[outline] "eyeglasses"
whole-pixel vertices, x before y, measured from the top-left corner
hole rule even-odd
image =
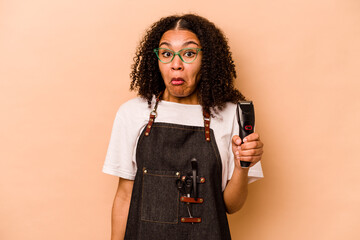
[[[172,62],[172,61],[177,54],[181,60],[185,63],[192,63],[197,58],[199,51],[203,51],[202,50],[201,48],[184,48],[177,52],[175,52],[172,50],[165,48],[155,48],[154,51],[156,55],[161,62],[166,64]]]

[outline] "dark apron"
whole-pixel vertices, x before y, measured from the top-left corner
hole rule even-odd
[[[137,170],[134,182],[126,230],[125,239],[131,240],[140,239],[163,240],[161,239],[184,240],[188,239],[205,240],[231,239],[222,192],[222,166],[220,156],[213,132],[208,126],[209,131],[205,140],[204,134],[205,128],[199,127],[165,123],[154,123],[156,111],[152,119],[139,137],[136,154]],[[179,190],[178,183],[191,175],[192,171],[191,159],[197,159],[198,172],[197,185],[198,198],[189,198],[199,203],[187,203],[182,201],[186,196],[186,188]]]

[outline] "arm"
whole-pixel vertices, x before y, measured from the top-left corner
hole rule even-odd
[[[248,191],[248,174],[249,168],[241,168],[240,164],[240,160],[245,161],[250,161],[251,163],[249,167],[251,167],[257,163],[261,158],[263,151],[263,143],[261,142],[257,133],[249,134],[244,140],[244,142],[241,146],[241,140],[239,136],[234,136],[232,139],[232,149],[234,156],[235,165],[233,174],[224,191],[224,200],[228,213],[232,214],[236,212],[241,209],[244,204],[247,197]]]
[[[112,223],[111,240],[124,240],[126,226],[130,203],[132,193],[133,183],[135,181],[119,178],[118,188],[114,199],[112,211]]]

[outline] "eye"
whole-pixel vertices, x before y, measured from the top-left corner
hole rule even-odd
[[[189,49],[185,51],[183,55],[184,57],[191,58],[195,56],[196,54],[196,50],[192,49]]]
[[[167,50],[162,50],[160,53],[162,57],[167,58],[172,57],[173,53]]]

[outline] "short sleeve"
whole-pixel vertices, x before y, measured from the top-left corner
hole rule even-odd
[[[140,109],[136,106],[140,105],[137,100],[130,101],[122,105],[117,112],[114,122],[106,156],[102,171],[107,174],[116,176],[130,180],[134,180],[137,171],[136,162],[134,158],[136,149],[136,143],[142,127],[144,126],[144,119],[138,114]]]

